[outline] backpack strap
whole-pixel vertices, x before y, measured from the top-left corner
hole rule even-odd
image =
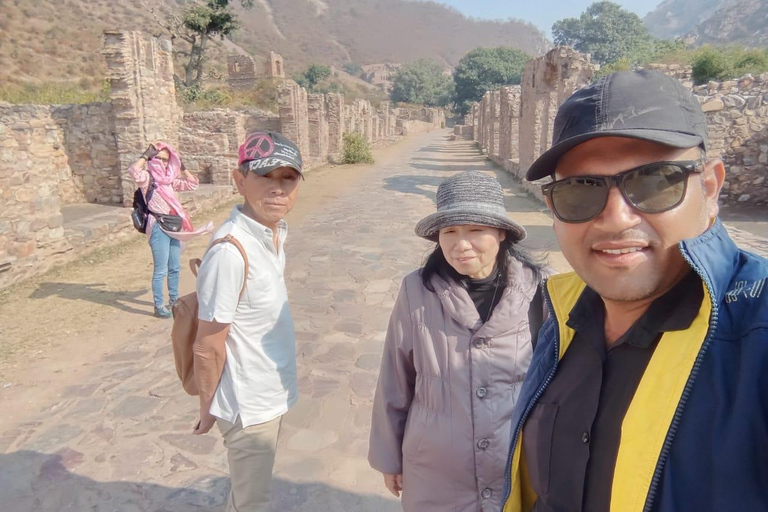
[[[535,350],[537,344],[539,331],[543,324],[544,309],[542,288],[543,286],[543,281],[537,286],[537,290],[533,298],[529,307],[529,325],[533,350]]]
[[[206,251],[206,253],[215,245],[223,243],[231,243],[238,249],[244,261],[244,270],[245,268],[243,284],[240,294],[240,298],[245,291],[248,277],[249,261],[245,250],[241,243],[236,238],[230,234],[228,234],[223,237],[216,239],[211,243]],[[196,258],[189,261],[191,271],[196,278],[202,261],[200,258]]]

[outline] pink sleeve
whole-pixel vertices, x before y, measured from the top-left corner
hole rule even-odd
[[[145,167],[137,161],[129,168],[128,172],[130,173],[131,177],[138,186],[143,188],[148,186],[149,180],[149,174]]]
[[[199,185],[199,180],[193,176],[191,180],[187,180],[183,178],[178,178],[173,181],[173,189],[177,191],[187,191],[196,190]]]

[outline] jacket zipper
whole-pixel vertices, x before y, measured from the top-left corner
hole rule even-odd
[[[712,288],[706,276],[700,267],[693,262],[686,250],[681,247],[681,253],[683,257],[693,269],[699,275],[706,286],[712,306],[709,330],[695,361],[689,378],[685,386],[663,444],[651,482],[644,507],[642,512],[651,512],[662,473],[684,409],[691,390],[698,374],[702,361],[708,350],[712,336],[715,331],[718,319],[718,310]]]
[[[553,379],[559,364],[559,349],[560,331],[557,326],[555,329],[555,353],[556,357],[555,362],[547,377],[529,403],[516,428],[511,447],[509,459],[507,466],[508,475],[505,479],[505,492],[502,504],[504,507],[511,493],[511,487],[512,459],[519,437],[521,431],[529,414],[546,389]],[[548,292],[545,281],[541,286],[543,287],[542,292],[552,318],[557,321],[553,306]]]

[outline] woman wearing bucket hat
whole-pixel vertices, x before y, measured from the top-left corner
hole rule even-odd
[[[503,494],[506,459],[510,441],[510,414],[531,360],[533,344],[545,312],[539,291],[543,270],[516,245],[527,236],[525,230],[507,217],[500,184],[492,177],[478,171],[467,171],[446,179],[437,190],[437,211],[417,223],[416,235],[438,243],[422,268],[404,278],[389,324],[373,408],[369,455],[370,466],[384,474],[385,485],[396,496],[403,492],[402,505],[405,512],[456,512],[499,511]]]

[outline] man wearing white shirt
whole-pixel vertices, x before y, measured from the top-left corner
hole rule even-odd
[[[283,246],[287,233],[287,226],[283,218],[294,206],[303,175],[301,156],[295,144],[280,134],[258,132],[249,135],[238,150],[238,168],[233,173],[235,183],[245,202],[235,207],[230,217],[216,232],[214,240],[231,234],[243,247],[248,257],[248,270],[239,250],[231,242],[212,246],[203,259],[197,279],[199,328],[194,348],[195,376],[200,394],[200,420],[193,433],[204,434],[217,422],[227,448],[232,483],[227,512],[245,512],[268,511],[270,488],[281,417],[298,399],[294,327],[284,279],[285,256]]]

